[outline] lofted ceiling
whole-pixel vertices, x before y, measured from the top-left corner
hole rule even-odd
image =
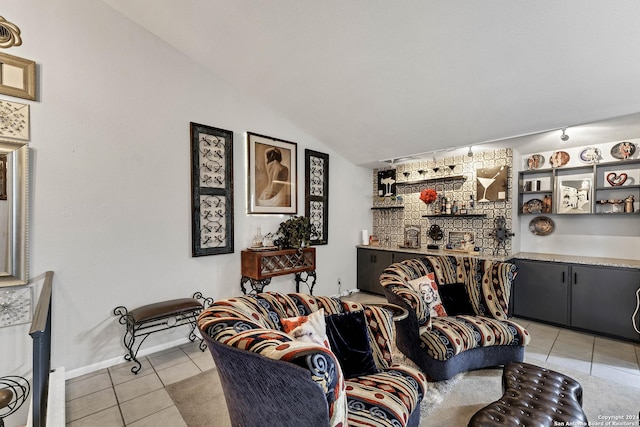
[[[243,92],[282,115],[310,135],[328,145],[357,165],[374,166],[381,160],[527,135],[640,112],[640,3],[636,0],[486,0],[482,1],[414,0],[393,1],[375,0],[194,0],[188,1],[148,0],[104,0],[107,4],[211,71],[211,76]],[[517,139],[523,143],[540,144],[544,141],[537,136]],[[637,114],[626,117],[637,124]]]

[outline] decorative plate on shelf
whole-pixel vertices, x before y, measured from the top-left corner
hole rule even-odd
[[[555,226],[553,221],[549,218],[544,216],[539,216],[532,219],[529,225],[529,230],[534,234],[540,236],[544,236],[548,235],[553,232]]]
[[[543,201],[539,199],[532,199],[524,203],[523,209],[523,213],[542,213],[543,203]]]
[[[596,163],[601,159],[601,153],[599,149],[595,147],[588,147],[580,152],[579,158],[582,162],[591,164]]]
[[[570,158],[570,154],[564,151],[555,151],[551,156],[549,160],[550,163],[552,167],[556,168],[561,167],[565,165],[569,162]]]
[[[617,159],[624,160],[628,159],[635,153],[636,147],[634,143],[630,142],[621,142],[616,144],[612,147],[611,152],[612,157]]]
[[[532,154],[527,160],[527,166],[528,170],[533,170],[541,168],[544,164],[545,162],[545,158],[543,155],[539,154]]]

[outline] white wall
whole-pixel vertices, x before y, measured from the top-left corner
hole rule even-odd
[[[338,277],[342,279],[343,290],[356,287],[356,248],[360,230],[370,227],[370,170],[355,166],[271,110],[246,97],[97,0],[24,1],[3,3],[2,15],[22,29],[23,46],[10,49],[8,53],[38,62],[38,101],[31,104],[31,185],[30,276],[37,277],[47,270],[55,270],[52,366],[65,366],[68,371],[89,369],[123,355],[122,330],[111,310],[118,305],[135,306],[171,298],[190,296],[196,289],[216,299],[240,293],[240,250],[248,246],[259,225],[264,233],[275,230],[284,216],[246,216],[246,131],[250,131],[298,142],[299,213],[304,214],[304,151],[305,147],[330,154],[330,186],[329,245],[317,247],[318,281],[315,294],[336,294]],[[234,130],[235,254],[191,258],[190,158],[189,121]],[[25,325],[0,329],[0,375],[21,374],[30,366],[30,342]],[[294,291],[293,276],[273,280],[267,290]],[[186,336],[185,330],[175,334],[161,334],[148,340],[147,348]],[[233,61],[233,57],[220,57],[219,61]]]

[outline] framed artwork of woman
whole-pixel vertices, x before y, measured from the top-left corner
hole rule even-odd
[[[253,133],[248,133],[249,172],[248,181],[248,206],[247,213],[252,214],[297,214],[297,144],[295,143]]]

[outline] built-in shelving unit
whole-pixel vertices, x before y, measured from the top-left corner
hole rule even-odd
[[[538,169],[519,172],[518,187],[519,215],[560,214],[626,215],[640,215],[640,159],[632,159],[570,167],[564,167],[549,169]],[[562,199],[569,199],[575,196],[565,189],[580,182],[585,182],[581,188],[576,187],[576,197],[581,198],[579,202],[584,207],[581,212],[578,208],[574,212],[565,205],[571,201]],[[633,212],[625,212],[625,198],[633,197]]]

